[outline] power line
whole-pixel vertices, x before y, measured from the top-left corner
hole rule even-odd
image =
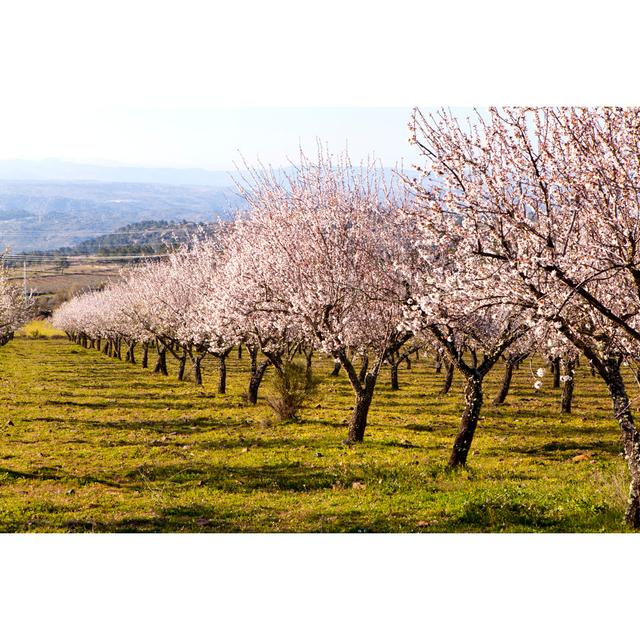
[[[5,262],[10,261],[20,262],[25,261],[35,263],[58,262],[62,259],[80,263],[90,261],[103,262],[129,260],[146,260],[150,258],[166,258],[169,254],[164,253],[142,254],[128,254],[103,256],[97,255],[82,255],[62,254],[62,253],[46,256],[35,254],[11,253],[5,253],[4,255],[0,254],[0,256]]]

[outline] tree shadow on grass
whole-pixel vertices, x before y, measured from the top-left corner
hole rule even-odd
[[[55,467],[40,467],[31,471],[21,471],[0,467],[0,483],[3,476],[7,479],[12,480],[52,480],[70,483],[77,482],[80,486],[89,484],[96,483],[116,488],[121,488],[121,484],[115,481],[90,475],[75,475],[67,473],[60,465]]]
[[[282,513],[273,508],[261,506],[253,509],[253,513],[245,519],[235,510],[196,504],[187,506],[179,506],[160,509],[157,515],[144,517],[119,519],[112,522],[76,519],[66,521],[63,525],[68,532],[159,533],[187,532],[196,533],[246,533],[270,531],[329,533],[369,533],[398,531],[398,525],[385,514],[372,514],[365,511],[357,510],[310,514],[302,525],[296,530],[295,523],[287,522],[283,523],[280,517]]]
[[[595,503],[582,511],[577,509],[573,512],[561,511],[554,507],[548,507],[523,497],[500,495],[479,496],[468,499],[463,505],[459,514],[448,520],[448,525],[454,530],[465,530],[477,532],[519,531],[556,532],[597,531],[602,529],[613,530],[621,528],[623,510],[601,503]]]
[[[227,421],[212,420],[208,417],[180,417],[175,419],[155,420],[95,420],[83,419],[65,420],[66,424],[72,422],[78,425],[104,431],[113,430],[127,430],[131,431],[146,430],[164,434],[186,434],[224,429],[237,426]]]
[[[155,515],[139,517],[127,517],[109,521],[90,519],[74,519],[65,521],[62,526],[69,532],[120,533],[229,533],[258,531],[258,527],[253,528],[241,525],[242,520],[236,511],[205,505],[194,504],[187,506],[180,506],[158,509]],[[260,507],[263,523],[266,519],[266,527],[261,527],[262,531],[269,526],[269,519],[275,524],[278,519],[275,509]]]
[[[556,460],[560,458],[565,458],[569,455],[577,455],[582,452],[589,451],[596,451],[613,455],[617,455],[620,451],[620,443],[601,440],[583,440],[579,441],[569,440],[553,441],[543,444],[535,446],[517,447],[509,447],[512,452],[539,458],[543,458]]]
[[[15,480],[21,480],[25,479],[34,480],[60,480],[65,477],[60,468],[52,467],[41,467],[33,471],[19,471],[0,467],[0,482],[3,475],[6,479]]]
[[[339,481],[343,483],[351,483],[362,478],[352,474],[339,474],[327,469],[311,468],[298,462],[252,466],[199,464],[187,462],[183,464],[161,465],[143,465],[129,472],[122,477],[121,484],[137,490],[143,490],[153,484],[179,487],[184,485],[201,486],[229,493],[250,493],[258,491],[273,493],[285,492],[298,493],[330,489]]]

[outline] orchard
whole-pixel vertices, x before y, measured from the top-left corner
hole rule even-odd
[[[244,401],[256,405],[266,371],[272,372],[280,390],[279,417],[294,421],[314,386],[317,358],[329,358],[335,365],[330,375],[347,378],[353,398],[342,436],[345,447],[367,447],[368,418],[383,371],[390,371],[393,391],[402,386],[401,366],[429,357],[444,374],[441,395],[449,394],[454,377],[464,381],[464,400],[457,434],[443,455],[452,474],[472,466],[469,457],[485,403],[505,404],[515,370],[531,365],[531,395],[545,385],[563,386],[561,411],[571,413],[577,368],[587,369],[602,380],[619,434],[630,481],[625,521],[631,528],[640,528],[640,435],[634,422],[634,396],[626,388],[624,370],[635,371],[640,358],[640,178],[640,108],[495,108],[461,123],[446,111],[426,115],[416,108],[409,123],[410,141],[418,159],[412,172],[396,171],[389,175],[375,162],[353,165],[347,155],[333,156],[321,147],[313,158],[302,153],[297,163],[283,171],[261,166],[246,169],[239,188],[248,205],[212,237],[198,237],[165,258],[128,269],[106,287],[77,295],[56,309],[52,322],[74,342],[167,377],[167,358],[175,359],[177,378],[203,385],[203,359],[217,363],[217,394],[226,393],[228,359],[235,354],[251,359]],[[24,321],[30,304],[0,277],[0,342],[4,342]],[[485,380],[499,371],[503,381],[497,395],[487,400]]]

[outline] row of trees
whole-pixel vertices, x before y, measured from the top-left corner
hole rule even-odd
[[[437,348],[465,379],[465,406],[449,465],[465,465],[483,402],[483,381],[500,360],[514,364],[533,351],[565,363],[564,380],[571,381],[576,358],[581,354],[607,384],[631,476],[627,522],[640,528],[640,439],[620,367],[640,360],[638,315],[640,299],[639,223],[640,109],[522,108],[495,109],[462,123],[445,112],[427,116],[415,109],[410,124],[410,140],[420,155],[419,177],[396,175],[389,179],[373,164],[354,167],[346,157],[333,158],[321,150],[313,159],[301,155],[299,164],[283,174],[266,167],[248,169],[241,189],[250,207],[218,237],[174,253],[164,263],[149,264],[125,274],[123,281],[97,293],[88,293],[65,304],[56,313],[56,323],[78,340],[105,340],[116,348],[138,342],[155,345],[160,363],[167,350],[198,371],[199,359],[210,352],[222,362],[235,345],[244,342],[252,354],[254,375],[271,364],[280,372],[296,353],[318,350],[331,355],[347,374],[356,398],[346,441],[362,442],[382,363],[399,361],[417,339]]]
[[[11,281],[8,271],[6,270],[2,261],[0,259],[0,346],[4,345],[12,339],[15,331],[21,327],[28,319],[30,315],[32,307],[32,301],[29,296],[25,296],[24,292]]]

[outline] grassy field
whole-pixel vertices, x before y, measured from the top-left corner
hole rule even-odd
[[[514,387],[505,407],[490,406],[501,371],[489,380],[486,402],[467,470],[451,473],[445,467],[461,410],[459,377],[449,397],[438,397],[442,377],[433,373],[433,361],[419,360],[410,371],[401,370],[401,391],[391,392],[387,371],[382,371],[364,444],[349,449],[341,444],[353,397],[345,377],[329,378],[330,360],[316,360],[316,372],[323,380],[318,394],[297,423],[277,424],[263,398],[256,407],[244,407],[241,398],[247,379],[248,358],[231,357],[227,396],[215,395],[215,361],[206,363],[204,388],[162,377],[61,340],[18,338],[0,350],[0,531],[192,531],[351,532],[622,531],[627,478],[617,430],[603,385],[582,366],[578,371],[574,415],[559,415],[559,393],[551,388],[548,376],[541,393],[533,394],[531,368],[526,362],[514,378]],[[268,376],[261,395],[270,391]]]

